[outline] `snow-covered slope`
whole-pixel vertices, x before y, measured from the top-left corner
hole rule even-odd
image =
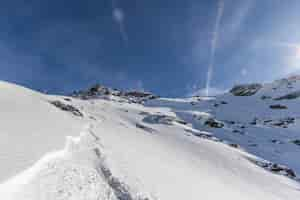
[[[1,109],[0,142],[0,162],[1,180],[0,189],[1,199],[14,200],[18,199],[29,200],[93,200],[118,199],[122,200],[181,199],[231,199],[296,200],[300,195],[300,186],[298,182],[287,177],[266,170],[259,166],[260,158],[250,154],[231,143],[236,141],[243,145],[243,137],[236,138],[231,136],[233,128],[226,124],[219,128],[210,128],[224,123],[226,117],[239,122],[231,125],[236,126],[247,123],[248,115],[238,120],[234,118],[239,114],[232,114],[232,110],[225,110],[225,106],[230,106],[229,101],[235,101],[237,97],[227,94],[217,98],[168,99],[158,98],[149,100],[143,95],[134,93],[134,102],[147,101],[143,104],[132,103],[132,95],[128,101],[128,96],[107,94],[102,95],[95,98],[90,97],[82,99],[70,97],[50,96],[31,91],[8,83],[0,83],[0,105]],[[253,140],[258,143],[266,137],[258,137],[259,133],[253,133]],[[251,125],[251,133],[263,129],[258,126]],[[217,108],[222,108],[229,115],[219,115]],[[228,100],[220,106],[215,107],[215,102]],[[274,147],[267,142],[266,150]],[[262,154],[264,159],[270,159],[268,154]],[[227,144],[220,140],[226,138]],[[141,95],[143,100],[137,101]],[[236,113],[241,109],[237,106]]]
[[[65,138],[68,135],[78,136],[78,130],[84,125],[83,121],[69,115],[68,113],[62,112],[48,103],[48,97],[39,93],[11,84],[3,82],[0,82],[0,153],[0,161],[1,165],[0,176],[0,182],[12,176],[30,166],[33,164],[46,153],[50,151],[58,150],[63,146]]]
[[[213,133],[214,136],[237,147],[241,147],[247,151],[267,160],[278,164],[285,165],[293,170],[296,174],[300,175],[300,161],[298,157],[300,154],[300,136],[299,132],[300,128],[300,76],[293,76],[288,78],[275,81],[264,85],[254,84],[238,86],[232,89],[231,92],[212,98],[195,97],[188,99],[181,99],[177,100],[171,99],[158,99],[153,101],[147,102],[147,106],[160,107],[168,107],[182,119],[190,123],[195,128],[199,130],[204,130]],[[280,169],[273,169],[275,171]]]

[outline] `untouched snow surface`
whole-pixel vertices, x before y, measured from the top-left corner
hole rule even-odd
[[[57,96],[49,96],[7,83],[0,83],[0,116],[1,120],[0,131],[0,182],[0,191],[1,199],[10,200],[128,200],[185,199],[194,200],[204,199],[269,200],[297,200],[300,195],[300,186],[298,182],[281,175],[269,172],[250,161],[260,159],[255,156],[221,142],[218,138],[226,139],[230,142],[235,141],[230,135],[228,125],[218,129],[205,126],[207,119],[213,118],[223,123],[224,118],[236,119],[234,113],[228,107],[228,115],[218,115],[210,104],[217,99],[206,98],[200,101],[193,99],[160,99],[147,101],[145,105],[123,102],[119,97],[109,98],[111,100],[97,99],[82,100],[74,98]],[[50,104],[53,101],[59,101],[63,104],[72,106],[80,111],[83,116],[79,116]],[[246,149],[268,160],[273,145],[266,144],[266,151],[261,155],[257,152]],[[239,123],[245,123],[252,119],[245,112],[246,117],[240,118]],[[223,98],[231,102],[237,98],[227,93]],[[254,135],[253,140],[257,143],[265,138]],[[243,137],[238,137],[237,141],[244,147]],[[256,130],[261,131],[256,125],[249,133],[254,134]],[[293,167],[299,167],[299,161],[295,161]],[[287,156],[297,159],[296,155]]]

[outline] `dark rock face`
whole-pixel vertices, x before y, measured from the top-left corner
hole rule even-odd
[[[115,95],[120,95],[120,93],[119,91],[110,89],[100,85],[101,84],[95,84],[95,85],[86,90],[82,91],[77,91],[73,92],[72,96],[75,97],[80,98],[85,100],[94,98],[102,96],[114,94]]]
[[[281,141],[276,139],[272,139],[271,142],[275,144],[283,144],[285,143]]]
[[[122,92],[120,96],[129,100],[133,103],[143,103],[143,102],[151,99],[155,99],[159,97],[152,94],[153,93],[138,91],[131,91],[129,92]]]
[[[228,145],[234,148],[240,148],[240,146],[239,145],[234,143],[231,143]]]
[[[297,176],[295,172],[291,169],[285,166],[270,162],[267,161],[255,160],[249,158],[250,161],[265,169],[274,173],[284,175],[288,177],[293,179],[297,178]]]
[[[188,123],[182,120],[172,116],[162,115],[160,115],[156,114],[158,115],[153,114],[155,115],[148,114],[150,115],[146,115],[143,119],[143,122],[151,124],[160,124],[169,125],[173,125],[173,122],[179,123],[185,125]]]
[[[80,110],[71,105],[65,104],[59,101],[51,101],[50,103],[60,109],[64,111],[66,111],[70,112],[76,116],[83,117],[83,114],[79,111]]]
[[[224,127],[224,124],[218,121],[215,121],[217,120],[210,118],[212,119],[208,119],[205,123],[205,125],[206,125],[212,128],[220,128]]]
[[[254,125],[261,124],[266,126],[275,127],[284,128],[288,128],[289,125],[294,124],[296,119],[293,117],[285,117],[287,118],[270,119],[264,119],[258,120],[260,119],[256,118],[251,122],[250,121],[250,125]]]
[[[271,98],[273,97],[264,95],[262,96],[261,97],[262,100],[273,99]]]
[[[270,105],[270,108],[273,109],[288,109],[288,107],[284,105],[278,104],[273,104],[275,105]]]
[[[95,85],[90,88],[85,92],[86,94],[87,95],[92,96],[109,95],[113,94],[114,95],[120,95],[121,93],[120,91],[108,88],[100,85],[101,84],[97,84]]]
[[[288,168],[287,167],[272,163],[273,164],[271,164],[265,167],[267,167],[271,170],[269,171],[280,173],[284,172],[283,173],[287,176],[293,178],[297,177],[296,176],[296,175],[293,170],[292,170]]]
[[[101,98],[105,99],[110,96],[114,96],[122,98],[121,99],[130,103],[142,103],[147,100],[156,98],[158,97],[148,92],[136,91],[129,91],[131,92],[121,91],[116,89],[112,89],[107,87],[105,87],[99,84],[97,84],[84,91],[73,92],[72,96],[75,97],[80,98],[84,100],[99,98]]]
[[[262,85],[260,84],[244,84],[242,85],[238,85],[234,87],[230,90],[230,94],[231,93],[236,96],[251,96],[257,93],[262,87]]]
[[[286,118],[277,120],[272,120],[269,122],[264,122],[264,124],[270,124],[270,125],[282,127],[287,126],[291,124],[295,123],[295,118],[291,117]]]
[[[151,133],[155,132],[155,130],[142,124],[138,123],[136,123],[136,127],[142,129],[147,132]]]
[[[296,139],[298,140],[294,140],[291,142],[297,145],[300,146],[300,139]]]
[[[279,97],[273,99],[275,100],[290,100],[295,99],[300,97],[300,91],[295,91],[297,92],[293,92],[286,95]]]
[[[150,93],[137,91],[132,91],[130,92],[126,92],[125,91],[124,96],[134,97],[143,98],[147,97],[151,97],[154,96]]]

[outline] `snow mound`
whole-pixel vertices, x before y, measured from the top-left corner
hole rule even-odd
[[[136,200],[151,199],[139,194],[131,194],[130,188],[120,180],[114,176],[109,168],[106,164],[105,157],[103,153],[103,147],[99,139],[91,130],[87,129],[81,133],[80,137],[67,137],[65,148],[61,151],[50,153],[45,156],[29,169],[18,175],[4,184],[0,185],[0,193],[5,200],[15,200],[19,199],[28,200],[97,200],[101,199],[106,200],[114,200],[121,199]]]

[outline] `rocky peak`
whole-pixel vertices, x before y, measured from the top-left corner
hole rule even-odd
[[[158,97],[149,92],[141,91],[123,91],[116,89],[109,88],[99,84],[96,84],[85,90],[73,92],[72,96],[84,99],[104,98],[105,98],[109,96],[112,96],[121,98],[122,100],[126,100],[131,103],[141,103],[146,100],[151,99],[157,98]]]

